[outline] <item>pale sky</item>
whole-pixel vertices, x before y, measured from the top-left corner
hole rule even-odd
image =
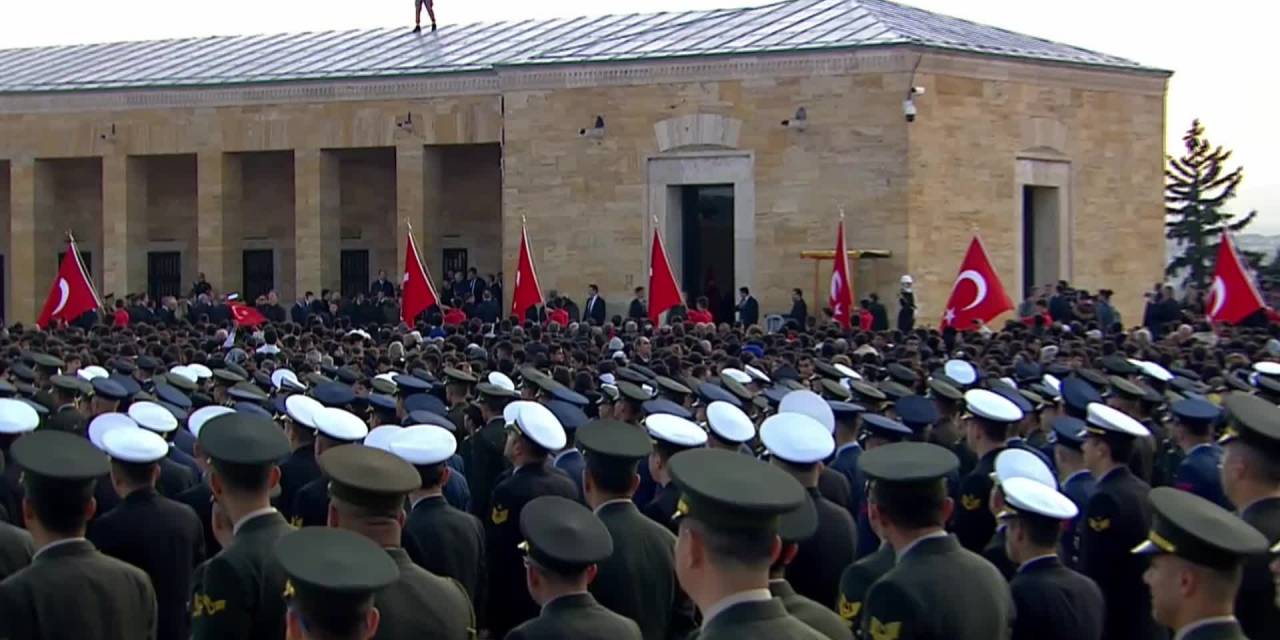
[[[1266,0],[1221,0],[1211,3],[1187,0],[906,0],[906,4],[1133,59],[1147,65],[1173,70],[1167,110],[1167,152],[1181,152],[1180,138],[1193,117],[1202,118],[1211,140],[1235,151],[1234,161],[1246,167],[1246,178],[1232,209],[1242,213],[1255,208],[1261,213],[1249,231],[1279,234],[1280,225],[1280,93],[1274,80],[1280,10]],[[193,36],[351,29],[412,24],[413,0],[218,0],[214,2],[185,2],[169,0],[60,1],[4,0],[0,15],[0,48]],[[440,25],[531,18],[743,6],[768,4],[760,0],[634,0],[629,2],[577,0],[435,0]]]

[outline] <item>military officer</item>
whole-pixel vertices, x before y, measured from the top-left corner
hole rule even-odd
[[[1242,562],[1245,557],[1266,553],[1268,543],[1261,533],[1230,512],[1209,501],[1191,493],[1166,487],[1151,490],[1150,501],[1154,516],[1152,528],[1144,541],[1133,549],[1133,554],[1150,557],[1150,565],[1142,577],[1150,590],[1151,610],[1157,621],[1175,631],[1178,640],[1247,640],[1232,613],[1237,590],[1240,584]]]
[[[1008,581],[1013,578],[1019,565],[1008,556],[1006,541],[1007,528],[1004,523],[999,521],[999,514],[1006,510],[1002,486],[1005,481],[1016,478],[1030,479],[1057,491],[1057,481],[1052,471],[1038,455],[1022,448],[1010,447],[1000,453],[996,459],[995,469],[992,475],[994,485],[990,497],[989,508],[997,520],[997,529],[991,540],[983,549],[981,555],[994,565]]]
[[[147,573],[156,592],[158,607],[157,639],[184,640],[189,637],[190,612],[187,607],[194,568],[204,560],[205,548],[201,522],[190,507],[159,494],[157,488],[161,471],[159,465],[169,452],[168,444],[159,435],[142,428],[119,428],[102,435],[103,448],[111,460],[110,481],[122,501],[116,508],[91,524],[87,537],[102,552],[139,568]]]
[[[510,465],[504,455],[506,421],[504,419],[504,409],[518,394],[512,389],[486,382],[476,385],[479,396],[478,404],[484,423],[480,429],[468,436],[462,445],[463,456],[470,486],[472,490],[471,513],[482,520],[490,516],[490,499],[498,478]]]
[[[84,536],[89,514],[93,513],[93,482],[110,470],[106,457],[82,437],[54,430],[28,434],[13,444],[10,451],[14,463],[22,467],[25,492],[22,512],[37,549],[30,565],[0,582],[0,638],[74,638],[127,640],[156,638],[157,608],[155,591],[144,571],[99,552]]]
[[[311,414],[317,429],[315,444],[315,453],[317,458],[329,449],[343,444],[358,443],[368,434],[368,426],[359,418],[347,410],[334,407],[321,407]],[[327,517],[327,504],[329,499],[328,479],[320,475],[299,489],[294,499],[292,524],[296,526],[323,526]]]
[[[84,435],[87,419],[80,409],[80,400],[88,391],[88,384],[76,376],[60,375],[52,375],[49,379],[52,386],[52,396],[54,409],[45,420],[45,427],[51,429]]]
[[[610,557],[613,551],[612,540],[605,525],[584,506],[574,500],[560,496],[546,495],[531,500],[521,512],[519,525],[524,541],[517,546],[525,553],[524,564],[529,595],[541,606],[540,614],[516,627],[506,634],[506,640],[557,640],[563,638],[579,638],[585,640],[639,640],[643,637],[635,621],[622,616],[599,604],[587,589],[596,572],[597,564]]]
[[[971,415],[965,427],[967,445],[979,459],[975,468],[961,480],[959,491],[961,503],[952,523],[952,529],[963,547],[979,553],[989,541],[996,529],[995,518],[988,508],[989,496],[993,485],[990,475],[993,471],[995,459],[1006,447],[1010,429],[1023,419],[1023,412],[1010,400],[994,392],[984,389],[971,389],[964,394],[966,406]]]
[[[177,421],[173,414],[162,405],[147,401],[133,402],[128,409],[128,415],[142,428],[158,435],[165,440],[167,448],[167,440],[178,427]],[[161,496],[172,498],[194,486],[197,481],[195,474],[183,465],[171,460],[167,455],[158,461],[159,476],[155,488]]]
[[[1176,488],[1194,493],[1224,508],[1231,508],[1223,491],[1219,469],[1222,457],[1222,450],[1213,440],[1213,427],[1220,420],[1221,410],[1215,405],[1199,398],[1185,398],[1173,403],[1170,407],[1174,420],[1172,435],[1184,455],[1177,468],[1173,483]]]
[[[728,400],[716,400],[705,406],[705,417],[708,434],[707,446],[742,453],[751,453],[749,443],[756,435],[755,425],[743,410]],[[708,382],[703,385],[711,386]],[[732,394],[726,397],[733,398]]]
[[[276,509],[270,506],[270,492],[278,484],[280,472],[276,463],[289,452],[288,440],[270,419],[251,414],[235,412],[212,417],[198,431],[198,446],[210,460],[209,484],[214,497],[233,525],[231,543],[201,566],[192,601],[192,640],[218,640],[229,638],[277,639],[285,633],[283,592],[287,578],[273,556],[273,544],[292,529]]]
[[[443,371],[445,379],[445,398],[448,409],[447,417],[461,430],[454,433],[460,441],[466,434],[466,425],[465,412],[471,401],[472,388],[479,381],[473,374],[454,367],[445,367]]]
[[[553,414],[543,405],[527,401],[507,407],[512,416],[504,452],[514,467],[509,475],[500,481],[494,489],[485,534],[490,605],[486,611],[487,624],[495,636],[500,636],[522,622],[537,615],[538,608],[523,585],[520,577],[524,573],[518,547],[522,538],[519,530],[520,514],[525,505],[534,498],[545,495],[557,495],[570,499],[577,499],[577,487],[568,477],[550,467],[548,460],[550,452],[565,447],[566,438],[563,428]]]
[[[642,508],[642,512],[656,522],[674,531],[676,525],[673,519],[680,496],[679,491],[671,482],[669,462],[674,455],[685,450],[704,447],[707,440],[706,432],[689,420],[669,414],[652,414],[644,418],[644,427],[655,443],[648,459],[648,471],[657,489],[653,499]]]
[[[41,418],[35,409],[24,401],[8,398],[0,398],[0,520],[20,526],[23,522],[21,503],[23,492],[20,480],[21,470],[9,457],[11,445],[22,436],[33,431],[39,426]]]
[[[864,473],[871,479],[868,496],[869,514],[896,554],[896,565],[868,589],[861,612],[863,636],[879,640],[891,638],[948,638],[958,640],[996,640],[1009,638],[1014,613],[1008,585],[997,570],[979,556],[963,548],[956,537],[947,534],[943,527],[954,505],[947,494],[945,477],[958,466],[958,458],[941,446],[904,441],[865,452],[860,461]]]
[[[841,571],[855,560],[856,540],[855,524],[847,509],[828,500],[818,490],[819,464],[834,452],[834,439],[824,426],[806,415],[783,412],[767,418],[760,427],[760,439],[770,454],[773,464],[780,467],[804,486],[814,505],[818,523],[816,533],[802,542],[787,568],[786,578],[798,594],[817,602],[832,603],[836,601]]]
[[[816,393],[805,389],[790,391],[785,386],[773,386],[764,395],[782,394],[777,413],[797,413],[805,415],[816,421],[832,435],[835,431],[835,420],[833,411],[828,402]],[[840,472],[823,466],[819,468],[817,486],[820,493],[832,503],[846,508],[852,501],[852,490],[849,480]]]
[[[281,464],[280,493],[276,501],[282,513],[286,518],[291,519],[298,515],[292,512],[297,493],[300,489],[320,476],[315,450],[316,430],[312,415],[323,406],[313,398],[299,394],[293,394],[286,397],[284,401],[286,410],[285,431],[290,443],[291,453]]]
[[[898,421],[878,413],[863,413],[861,419],[861,432],[864,436],[864,444],[867,451],[883,445],[909,440],[913,434],[910,428]],[[867,557],[882,548],[881,540],[873,529],[867,510],[865,496],[866,476],[859,472],[859,493],[862,497],[859,509],[855,515],[857,528],[857,550],[856,557],[861,558]],[[892,558],[891,549],[888,557]]]
[[[880,539],[878,530],[873,532],[881,542],[877,550],[861,558],[843,570],[835,610],[851,629],[856,637],[862,637],[861,614],[867,590],[895,565],[895,555],[892,546]],[[874,530],[875,523],[869,523],[868,530]]]
[[[1067,567],[1076,568],[1078,561],[1078,536],[1080,516],[1097,486],[1089,469],[1085,466],[1081,449],[1087,433],[1084,421],[1068,416],[1057,416],[1052,419],[1049,440],[1062,492],[1077,506],[1077,515],[1071,518],[1062,531],[1060,538],[1062,561]]]
[[[331,479],[331,498],[329,503],[328,522],[330,526],[355,532],[377,543],[395,562],[399,571],[399,579],[375,593],[375,603],[380,613],[380,622],[376,638],[383,640],[407,640],[421,637],[424,630],[430,630],[431,637],[454,640],[469,640],[476,632],[473,607],[465,589],[457,580],[434,574],[414,564],[405,550],[400,546],[402,525],[405,519],[403,507],[407,495],[421,485],[418,472],[409,464],[395,455],[378,449],[357,445],[340,445],[323,453],[318,460],[322,472]],[[441,540],[422,541],[445,553],[452,552]]]
[[[797,555],[801,545],[818,533],[820,516],[814,505],[815,500],[811,494],[799,507],[783,515],[779,522],[779,536],[782,546],[777,558],[771,565],[769,587],[771,595],[782,601],[788,613],[831,640],[852,640],[853,634],[846,622],[828,607],[797,593],[785,576],[788,566]]]
[[[566,444],[563,449],[553,454],[551,458],[551,465],[565,473],[578,487],[580,496],[582,491],[584,461],[583,456],[576,445],[576,435],[578,428],[587,422],[588,418],[579,406],[559,399],[552,399],[544,403],[558,419],[566,432]]]
[[[1007,557],[1018,566],[1009,586],[1017,614],[1012,634],[1013,640],[1099,640],[1102,633],[1102,615],[1105,607],[1099,587],[1090,579],[1064,566],[1055,552],[1062,523],[1076,516],[1078,509],[1069,498],[1048,485],[1027,477],[1013,477],[1000,480],[1003,509],[997,517],[1006,528],[1004,537]]]
[[[1237,506],[1240,517],[1261,532],[1272,543],[1280,542],[1280,408],[1256,396],[1240,393],[1230,393],[1223,401],[1230,420],[1221,444],[1224,450],[1221,473],[1223,487],[1231,503]],[[1269,630],[1280,629],[1280,604],[1277,600],[1277,588],[1268,571],[1266,557],[1256,556],[1245,559],[1243,577],[1236,603],[1235,613],[1246,636],[1257,638],[1265,637]]]
[[[835,400],[828,400],[834,417],[835,425],[834,435],[836,446],[832,460],[827,466],[845,477],[851,488],[850,501],[846,506],[855,519],[862,507],[864,497],[863,492],[865,482],[858,472],[857,461],[863,450],[860,442],[859,415],[865,410],[861,405]]]
[[[585,452],[584,490],[586,503],[604,524],[613,540],[614,550],[610,556],[597,563],[597,574],[589,589],[601,605],[636,622],[645,640],[659,640],[681,636],[680,632],[690,627],[692,621],[687,611],[677,609],[683,602],[675,582],[674,557],[675,536],[664,526],[644,516],[629,498],[640,481],[636,470],[640,461],[647,458],[652,448],[651,440],[633,426],[613,420],[599,420],[586,424],[579,430],[578,439]]]
[[[90,382],[93,392],[91,403],[90,418],[106,413],[118,411],[121,402],[128,399],[129,395],[125,388],[118,382],[107,377],[96,377]]]
[[[400,577],[399,568],[389,555],[369,539],[349,531],[319,527],[309,527],[283,536],[273,547],[271,559],[288,578],[282,581],[281,599],[287,600],[286,624],[282,625],[282,635],[287,628],[287,638],[305,640],[366,640],[376,637],[381,627],[381,612],[375,605],[375,594],[380,593]]]
[[[807,495],[803,487],[780,468],[730,452],[703,448],[683,451],[673,456],[669,463],[671,478],[682,493],[677,512],[679,531],[676,546],[676,574],[681,586],[702,613],[701,640],[820,640],[824,636],[788,613],[782,601],[774,598],[769,590],[769,569],[780,549],[778,534],[780,516],[799,507]]]
[[[193,487],[173,498],[192,508],[201,522],[205,547],[206,557],[212,557],[222,548],[213,530],[212,510],[213,494],[208,482],[208,461],[197,441],[193,446],[193,458],[202,470],[202,479]],[[235,412],[227,407],[208,405],[191,413],[187,421],[187,431],[194,437],[198,436],[199,431],[206,422],[216,416]]]
[[[424,551],[423,568],[437,575],[453,578],[462,584],[477,611],[484,601],[486,571],[485,567],[484,528],[479,519],[448,504],[443,495],[443,489],[452,470],[446,463],[454,454],[457,444],[456,438],[444,428],[432,425],[421,425],[404,429],[391,438],[389,450],[413,466],[418,475],[418,483],[409,494],[410,510],[404,528]]]
[[[1145,538],[1150,523],[1149,486],[1133,474],[1128,465],[1136,438],[1148,437],[1150,432],[1133,418],[1114,408],[1098,403],[1087,405],[1087,434],[1082,450],[1084,461],[1097,481],[1095,494],[1089,499],[1080,522],[1079,553],[1079,570],[1098,584],[1107,604],[1104,622],[1103,640],[1143,640],[1162,636],[1151,617],[1149,592],[1142,581],[1143,560],[1128,551]]]

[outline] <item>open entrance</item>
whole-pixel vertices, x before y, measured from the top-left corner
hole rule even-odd
[[[1022,265],[1023,297],[1028,296],[1034,287],[1054,283],[1063,277],[1059,269],[1060,261],[1060,232],[1059,189],[1055,187],[1024,185],[1022,189]]]
[[[292,151],[273,151],[237,154],[240,176],[240,225],[243,251],[241,255],[241,293],[250,304],[261,294],[275,288],[281,300],[295,299],[295,163]],[[277,250],[280,257],[278,275],[275,270]],[[214,288],[224,288],[215,282]],[[302,292],[298,291],[296,297],[301,297]],[[235,290],[229,285],[225,290]]]
[[[179,297],[182,293],[182,253],[175,251],[154,251],[148,253],[147,266],[147,292],[153,300],[160,300],[166,296]]]
[[[369,270],[370,255],[368,250],[361,249],[353,250],[341,250],[340,267],[341,294],[344,299],[354,299],[357,294],[369,292],[371,280]]]
[[[275,288],[274,259],[274,252],[269,249],[244,250],[242,268],[244,287],[241,298],[248,304],[253,304],[257,297],[265,294]]]
[[[692,301],[703,295],[708,298],[710,309],[717,320],[732,318],[733,311],[734,271],[734,191],[732,183],[709,185],[684,185],[680,187],[681,217],[681,285]]]

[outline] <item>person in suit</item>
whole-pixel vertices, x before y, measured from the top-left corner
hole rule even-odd
[[[474,610],[467,592],[457,580],[432,573],[414,564],[400,543],[405,516],[403,509],[407,495],[421,484],[419,474],[408,462],[389,452],[361,445],[343,445],[326,451],[317,459],[321,469],[331,480],[331,497],[328,514],[328,526],[357,533],[378,544],[397,565],[399,579],[376,592],[374,601],[381,615],[377,638],[389,640],[408,640],[421,637],[424,630],[430,630],[431,637],[446,640],[469,640],[476,629]],[[437,540],[422,540],[437,552],[453,552]]]
[[[642,322],[648,318],[647,303],[645,296],[645,287],[635,287],[633,294],[634,296],[629,305],[627,318],[638,322]]]
[[[488,627],[495,636],[502,636],[521,623],[537,615],[538,607],[522,584],[521,577],[525,572],[518,548],[522,536],[519,526],[521,510],[533,499],[545,495],[556,495],[572,500],[577,500],[578,488],[568,477],[552,468],[548,462],[549,452],[563,448],[566,441],[564,430],[550,410],[537,403],[524,403],[513,409],[512,427],[508,431],[504,452],[514,468],[494,488],[485,531],[488,578],[491,605],[486,611]]]
[[[1100,640],[1102,632],[1102,616],[1105,606],[1100,589],[1092,580],[1064,566],[1055,551],[1062,525],[1078,513],[1078,509],[1069,497],[1046,485],[1025,476],[1001,480],[1003,510],[998,516],[1005,529],[1004,537],[1007,556],[1017,567],[1010,588],[1016,611],[1012,640]]]
[[[672,482],[669,464],[673,456],[688,449],[705,447],[707,439],[706,432],[694,422],[681,417],[668,414],[651,414],[644,418],[644,427],[655,444],[648,458],[648,471],[655,488],[653,496],[642,508],[644,515],[675,533],[676,524],[671,516],[676,513],[681,491]]]
[[[1079,571],[1093,580],[1099,587],[1107,604],[1104,620],[1103,640],[1142,640],[1161,637],[1162,633],[1152,618],[1149,592],[1142,580],[1143,559],[1128,552],[1146,537],[1150,522],[1149,485],[1134,476],[1128,466],[1136,438],[1148,437],[1150,432],[1133,418],[1116,409],[1095,402],[1086,407],[1086,437],[1082,447],[1083,459],[1097,481],[1095,494],[1089,499],[1080,522],[1079,547]]]
[[[278,567],[287,586],[281,593],[287,604],[281,636],[294,640],[365,640],[382,636],[382,611],[375,604],[376,596],[401,579],[400,568],[388,553],[366,537],[347,530],[322,527],[310,527],[284,535],[271,549],[269,560]],[[335,562],[340,563],[341,571],[334,571]]]
[[[1237,392],[1229,394],[1223,402],[1231,424],[1222,441],[1223,452],[1221,476],[1225,493],[1241,518],[1262,533],[1272,545],[1280,542],[1280,408],[1256,396]],[[1255,556],[1245,559],[1242,581],[1235,605],[1235,613],[1246,636],[1253,638],[1265,637],[1271,630],[1280,628],[1280,603],[1276,584],[1267,568],[1268,557]]]
[[[787,315],[787,320],[795,323],[797,329],[804,329],[808,318],[807,305],[803,298],[803,293],[801,289],[796,288],[792,290],[792,306],[790,311]]]
[[[128,563],[146,572],[156,593],[158,608],[156,637],[161,640],[184,640],[189,637],[190,612],[187,607],[194,568],[204,561],[205,547],[201,522],[190,507],[160,495],[156,488],[161,472],[159,464],[168,452],[168,444],[158,435],[144,429],[124,429],[111,430],[102,436],[103,447],[111,460],[110,482],[122,501],[115,509],[92,523],[86,537],[103,553]]]
[[[387,277],[385,270],[380,269],[377,274],[377,278],[371,285],[369,291],[370,297],[377,299],[378,295],[389,297],[395,296],[395,286]]]
[[[1185,398],[1171,404],[1170,409],[1174,418],[1172,432],[1173,439],[1184,454],[1177,468],[1173,483],[1176,488],[1192,492],[1225,508],[1230,507],[1223,490],[1219,469],[1222,457],[1222,450],[1213,440],[1213,426],[1220,419],[1221,411],[1217,406],[1205,400],[1194,398]]]
[[[6,522],[0,522],[0,581],[13,574],[30,564],[31,558],[35,551],[32,537],[27,531]]]
[[[368,434],[368,427],[362,420],[344,409],[333,407],[324,407],[314,411],[311,416],[317,430],[315,442],[315,454],[317,458],[329,449],[345,444],[358,443]],[[290,521],[294,526],[323,526],[327,518],[329,495],[329,480],[321,474],[298,490],[291,509],[292,517]]]
[[[861,613],[861,630],[864,638],[947,638],[959,640],[1008,639],[1014,617],[1013,604],[1008,585],[996,569],[979,556],[962,547],[956,537],[947,534],[943,527],[953,508],[945,478],[959,466],[957,457],[938,445],[916,442],[901,442],[866,451],[860,459],[860,467],[871,481],[868,496],[868,513],[884,539],[895,550],[896,564],[867,590]]]
[[[818,490],[819,465],[834,452],[834,438],[821,423],[803,414],[784,412],[767,418],[760,427],[759,436],[770,455],[773,464],[783,469],[804,487],[814,506],[817,522],[815,533],[800,543],[786,569],[786,578],[798,594],[815,602],[832,603],[837,601],[839,581],[843,568],[853,563],[857,544],[855,523],[846,507],[824,498]]]
[[[675,536],[665,527],[644,516],[630,499],[639,482],[638,465],[652,451],[652,443],[645,433],[630,425],[612,420],[599,420],[580,427],[578,440],[585,453],[584,491],[585,501],[609,531],[614,547],[613,554],[597,563],[596,579],[591,583],[590,591],[604,607],[637,623],[644,640],[660,640],[679,636],[691,627],[692,619],[680,606],[682,602],[675,579],[674,556]]]
[[[13,462],[24,469],[25,496],[22,502],[24,519],[37,549],[29,565],[0,582],[0,638],[77,638],[109,640],[155,639],[157,630],[157,597],[147,575],[140,569],[99,552],[84,536],[89,516],[94,510],[93,483],[110,469],[106,458],[84,438],[64,432],[43,430],[21,437],[11,448]]]
[[[290,310],[290,318],[295,324],[306,325],[313,311],[314,292],[310,291],[306,291],[302,299],[297,300]]]
[[[1266,539],[1259,531],[1223,508],[1194,494],[1168,487],[1152,489],[1149,497],[1155,520],[1147,537],[1132,553],[1149,559],[1150,565],[1142,577],[1150,592],[1150,608],[1156,621],[1175,631],[1177,640],[1247,640],[1239,623],[1233,616],[1234,603],[1240,583],[1244,558],[1265,553],[1268,547]]]
[[[1009,399],[986,389],[971,389],[963,394],[966,405],[972,416],[965,426],[965,437],[969,448],[978,458],[978,465],[960,481],[961,505],[952,524],[952,530],[963,547],[971,551],[980,552],[992,538],[996,528],[995,516],[987,508],[993,484],[991,477],[997,456],[1006,449],[1011,429],[1024,418],[1023,412]]]
[[[467,282],[467,294],[476,300],[480,300],[482,295],[487,290],[485,280],[479,277],[476,268],[473,267],[468,270]]]
[[[758,301],[751,295],[748,287],[740,287],[738,301],[736,308],[739,323],[744,327],[749,327],[758,324],[759,320],[759,308]]]
[[[532,499],[521,512],[519,526],[525,541],[521,546],[525,554],[525,578],[529,595],[541,606],[540,614],[516,627],[504,636],[508,640],[558,640],[562,638],[579,638],[585,640],[640,640],[642,636],[636,622],[611,611],[597,602],[587,589],[597,572],[597,563],[604,561],[613,553],[612,539],[607,528],[596,516],[578,502],[562,497],[549,495]]]
[[[797,508],[783,515],[779,522],[779,536],[782,546],[777,558],[771,565],[769,587],[771,595],[782,601],[788,613],[831,640],[852,640],[853,634],[846,622],[827,605],[823,605],[798,593],[786,578],[787,567],[796,557],[801,545],[813,537],[819,530],[820,516],[811,495]]]
[[[1061,490],[1077,506],[1077,515],[1070,518],[1060,534],[1060,548],[1063,565],[1074,569],[1078,564],[1077,540],[1080,523],[1080,517],[1097,486],[1089,469],[1085,466],[1081,449],[1087,433],[1084,421],[1068,416],[1056,416],[1052,421],[1052,431],[1049,437]]]
[[[598,286],[592,283],[588,288],[588,294],[583,306],[584,315],[584,319],[595,326],[600,326],[604,324],[607,318],[606,303],[600,296]]]
[[[444,428],[433,425],[423,425],[406,429],[391,440],[390,451],[414,466],[418,476],[418,485],[409,493],[410,511],[404,526],[406,532],[425,550],[420,566],[434,574],[454,579],[461,583],[476,610],[480,611],[484,602],[486,574],[483,525],[476,516],[449,505],[441,492],[453,470],[445,463],[457,448],[456,438]]]
[[[230,543],[201,567],[193,589],[191,604],[193,640],[210,640],[228,638],[280,638],[285,632],[285,604],[280,595],[284,593],[287,577],[274,556],[275,543],[293,529],[276,509],[270,506],[270,492],[278,485],[280,474],[277,462],[290,452],[288,440],[269,418],[241,412],[212,417],[199,429],[198,442],[202,451],[210,459],[209,484],[213,496],[232,524]]]
[[[779,467],[733,452],[717,449],[703,448],[684,451],[670,458],[672,480],[684,495],[676,514],[679,530],[675,549],[676,573],[680,585],[702,613],[702,623],[698,637],[702,640],[821,640],[824,636],[788,612],[784,603],[769,591],[769,569],[780,550],[779,517],[800,507],[806,499],[805,488]]]

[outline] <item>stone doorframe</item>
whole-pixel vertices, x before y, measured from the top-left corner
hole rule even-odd
[[[1023,233],[1023,186],[1057,188],[1057,208],[1056,233],[1058,240],[1057,271],[1058,279],[1072,281],[1074,260],[1073,241],[1074,213],[1071,207],[1072,199],[1072,164],[1063,156],[1053,152],[1034,154],[1025,152],[1016,157],[1014,207],[1012,229],[1017,230],[1013,237],[1017,268],[1014,279],[1014,290],[1020,298],[1024,290],[1023,273],[1024,246]]]
[[[644,231],[643,273],[648,274],[653,224],[657,220],[671,267],[678,283],[682,280],[682,207],[680,187],[693,185],[732,184],[734,197],[733,232],[735,287],[752,286],[755,262],[755,215],[754,154],[748,151],[716,150],[667,153],[646,157],[647,181],[645,215],[642,227]]]

